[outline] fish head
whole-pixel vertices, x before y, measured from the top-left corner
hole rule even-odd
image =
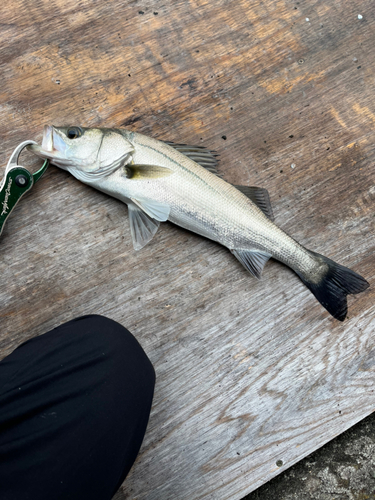
[[[44,127],[43,138],[41,146],[35,144],[28,146],[28,149],[38,156],[44,159],[49,159],[50,163],[70,172],[74,175],[75,170],[83,172],[87,174],[100,174],[111,170],[111,166],[119,164],[122,158],[128,157],[133,150],[133,147],[120,131],[113,129],[85,128],[80,126],[58,127],[47,125]]]

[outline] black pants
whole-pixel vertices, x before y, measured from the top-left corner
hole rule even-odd
[[[150,413],[155,380],[155,374],[151,363],[135,338],[124,328],[112,320],[99,316],[86,316],[69,322],[43,335],[29,340],[0,362],[0,500],[110,500],[127,475],[141,446]]]

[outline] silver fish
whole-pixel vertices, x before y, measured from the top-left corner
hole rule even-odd
[[[131,233],[135,250],[139,250],[152,239],[162,221],[169,221],[217,242],[228,248],[250,273],[259,278],[266,262],[272,257],[292,268],[320,302],[334,318],[343,321],[347,314],[347,295],[364,291],[369,285],[365,279],[356,273],[319,254],[306,249],[274,224],[268,193],[265,189],[230,185],[216,174],[217,159],[215,154],[204,147],[162,142],[134,132],[122,129],[94,129],[78,127],[55,127],[47,125],[44,129],[42,145],[30,145],[29,150],[70,173],[79,180],[126,203],[128,207]]]

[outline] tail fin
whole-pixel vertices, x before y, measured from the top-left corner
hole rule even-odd
[[[319,282],[311,281],[304,275],[297,273],[305,284],[315,296],[317,299],[335,319],[342,321],[346,318],[347,312],[347,301],[346,296],[349,294],[356,294],[365,290],[369,287],[369,283],[361,276],[350,269],[343,266],[322,255],[311,251],[311,254],[322,264],[326,264],[326,270],[324,274],[320,279]]]

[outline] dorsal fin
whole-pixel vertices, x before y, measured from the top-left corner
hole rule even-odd
[[[268,191],[264,188],[255,187],[247,186],[241,186],[235,185],[235,187],[251,200],[255,204],[256,204],[271,221],[275,220],[274,219],[272,208]]]
[[[163,141],[167,144],[197,163],[212,173],[220,177],[222,176],[217,172],[218,158],[218,154],[216,151],[210,150],[202,146],[191,146],[184,144],[180,144],[169,141]]]

